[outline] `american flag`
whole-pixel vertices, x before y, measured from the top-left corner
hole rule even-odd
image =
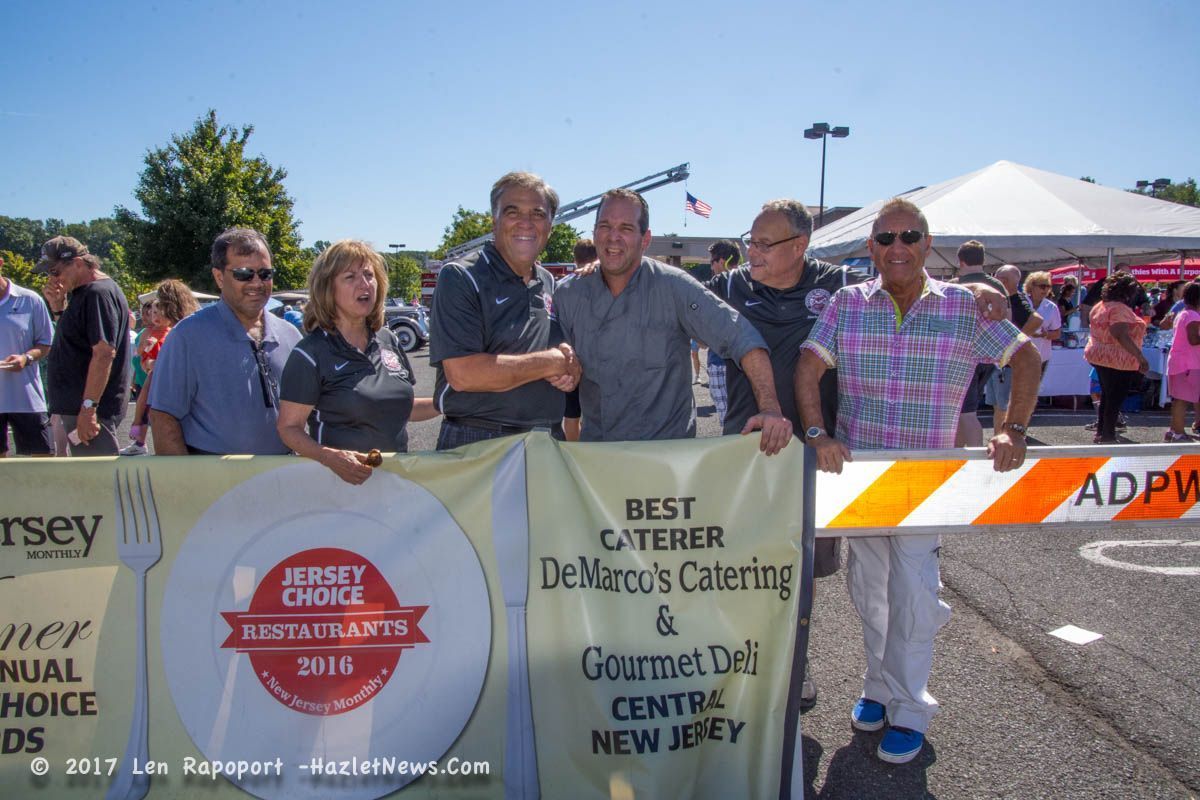
[[[686,192],[685,211],[689,211],[706,218],[711,216],[712,207],[708,204],[692,195]]]

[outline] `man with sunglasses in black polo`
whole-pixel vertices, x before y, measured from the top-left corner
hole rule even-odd
[[[49,275],[45,293],[51,314],[57,321],[48,364],[47,387],[50,413],[60,416],[68,435],[71,456],[117,455],[119,449],[117,430],[126,411],[130,369],[129,310],[122,290],[100,267],[100,260],[80,241],[68,236],[57,236],[44,243],[36,271]]]
[[[275,431],[278,414],[278,384],[284,365],[301,335],[293,325],[264,311],[271,294],[274,272],[268,245],[261,232],[233,227],[216,238],[211,251],[212,273],[222,299],[181,321],[165,340],[156,363],[150,398],[150,416],[156,455],[213,454],[286,454],[288,450]]]

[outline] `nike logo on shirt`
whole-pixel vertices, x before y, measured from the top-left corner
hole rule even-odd
[[[334,366],[335,371],[340,371],[344,368],[349,365],[350,361],[346,361],[342,363]]]
[[[757,305],[762,303],[764,301],[758,300],[760,301],[746,301],[744,305],[748,307]]]
[[[511,299],[509,297],[505,297],[503,298],[497,298],[496,297],[495,302],[497,305],[501,305],[509,299]]]

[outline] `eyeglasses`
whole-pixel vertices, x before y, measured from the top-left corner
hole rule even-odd
[[[48,267],[46,271],[49,277],[57,277],[74,262],[74,258],[58,262],[53,265]]]
[[[274,268],[261,268],[256,270],[251,268],[234,268],[229,270],[230,275],[236,280],[240,282],[248,282],[257,274],[261,281],[268,282],[272,280],[275,273]]]
[[[279,389],[278,384],[270,370],[265,351],[261,344],[251,340],[249,343],[252,349],[257,365],[264,402],[264,406],[270,408],[278,408],[278,401]]]
[[[919,230],[907,230],[899,233],[887,231],[875,233],[872,238],[881,246],[891,246],[898,236],[903,243],[907,245],[913,245],[920,241],[924,237],[924,233]]]
[[[748,233],[740,237],[747,250],[755,248],[763,252],[768,252],[773,248],[780,244],[800,238],[808,234],[800,234],[771,243],[751,239]]]

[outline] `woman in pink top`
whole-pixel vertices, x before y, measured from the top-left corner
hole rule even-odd
[[[1192,440],[1184,432],[1185,417],[1188,404],[1196,408],[1200,400],[1200,284],[1192,282],[1184,287],[1182,297],[1185,308],[1175,316],[1173,340],[1167,361],[1167,374],[1168,388],[1172,401],[1170,429],[1164,434],[1164,442],[1186,442]]]
[[[1141,350],[1147,324],[1134,312],[1132,305],[1140,287],[1135,278],[1126,271],[1109,276],[1104,282],[1101,295],[1102,301],[1092,309],[1090,318],[1091,334],[1085,349],[1085,359],[1096,368],[1101,386],[1097,431],[1093,441],[1096,445],[1117,443],[1115,426],[1121,406],[1131,390],[1141,382],[1143,374],[1149,370],[1149,365]]]

